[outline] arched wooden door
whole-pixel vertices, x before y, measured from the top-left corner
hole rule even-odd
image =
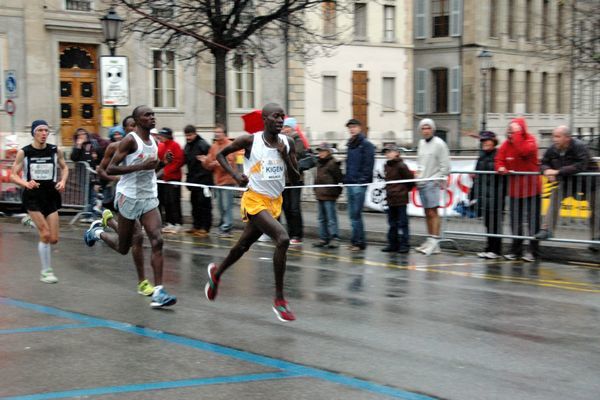
[[[98,132],[100,124],[98,93],[98,76],[96,52],[96,46],[87,44],[61,43],[59,59],[60,65],[60,98],[61,128],[60,132],[62,145],[69,146],[73,143],[73,134],[75,130],[81,127],[91,132]]]

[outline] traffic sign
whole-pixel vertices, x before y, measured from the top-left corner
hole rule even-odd
[[[16,70],[5,70],[4,72],[5,80],[4,84],[5,88],[5,98],[10,99],[17,98],[18,94],[17,90],[18,88],[17,83]]]
[[[4,108],[7,114],[11,115],[10,116],[14,115],[14,114],[16,110],[16,106],[13,100],[9,99],[8,99],[5,101]]]

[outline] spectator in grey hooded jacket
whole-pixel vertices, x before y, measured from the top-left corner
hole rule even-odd
[[[435,136],[436,127],[434,121],[430,119],[422,119],[419,124],[419,130],[424,138],[419,141],[417,155],[417,169],[415,177],[420,179],[435,178],[440,178],[442,179],[418,182],[417,185],[422,206],[424,208],[428,234],[430,234],[426,241],[420,246],[416,250],[426,255],[438,253],[441,251],[439,246],[440,224],[440,218],[437,210],[439,206],[441,190],[445,189],[446,185],[446,179],[450,171],[450,164],[449,151],[445,142],[440,138]]]

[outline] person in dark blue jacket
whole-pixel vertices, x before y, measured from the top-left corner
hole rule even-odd
[[[361,122],[355,119],[350,119],[346,125],[351,136],[347,144],[347,149],[346,172],[344,180],[344,184],[367,184],[372,182],[373,178],[373,173],[375,153],[375,147],[366,137],[362,132]],[[362,186],[350,186],[346,187],[348,199],[348,208],[352,231],[350,250],[356,252],[366,249],[366,241],[362,217],[362,213],[367,187],[367,185]]]

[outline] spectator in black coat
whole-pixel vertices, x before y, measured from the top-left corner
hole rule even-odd
[[[559,126],[553,130],[552,137],[553,145],[547,149],[542,159],[541,166],[542,173],[551,182],[559,182],[559,186],[553,190],[550,196],[550,205],[542,222],[542,229],[534,236],[538,239],[542,240],[551,238],[556,227],[562,200],[567,197],[576,196],[581,192],[584,198],[588,200],[591,213],[590,220],[591,240],[600,241],[600,234],[598,230],[600,226],[600,216],[598,212],[597,203],[600,187],[597,176],[579,177],[573,175],[583,172],[598,172],[598,166],[593,160],[586,145],[581,141],[572,137],[569,127]],[[600,245],[592,245],[589,250],[594,251],[600,250]]]
[[[95,170],[101,161],[104,155],[104,151],[96,139],[93,138],[85,128],[78,128],[75,132],[73,139],[74,144],[71,152],[70,159],[74,162],[87,162],[90,168]],[[99,185],[107,182],[101,182],[94,173],[90,173],[88,182],[87,201],[84,211],[92,214],[92,217],[101,215],[102,211],[101,208],[96,206],[99,188]],[[82,222],[92,222],[89,217]]]
[[[192,125],[187,125],[184,129],[185,138],[187,143],[184,149],[186,163],[188,171],[187,178],[188,183],[211,185],[213,184],[213,173],[202,166],[201,158],[209,153],[210,145],[197,133],[196,128]],[[212,206],[210,190],[199,187],[188,187],[191,193],[190,196],[192,208],[193,228],[187,231],[187,232],[199,237],[206,237],[212,225]]]

